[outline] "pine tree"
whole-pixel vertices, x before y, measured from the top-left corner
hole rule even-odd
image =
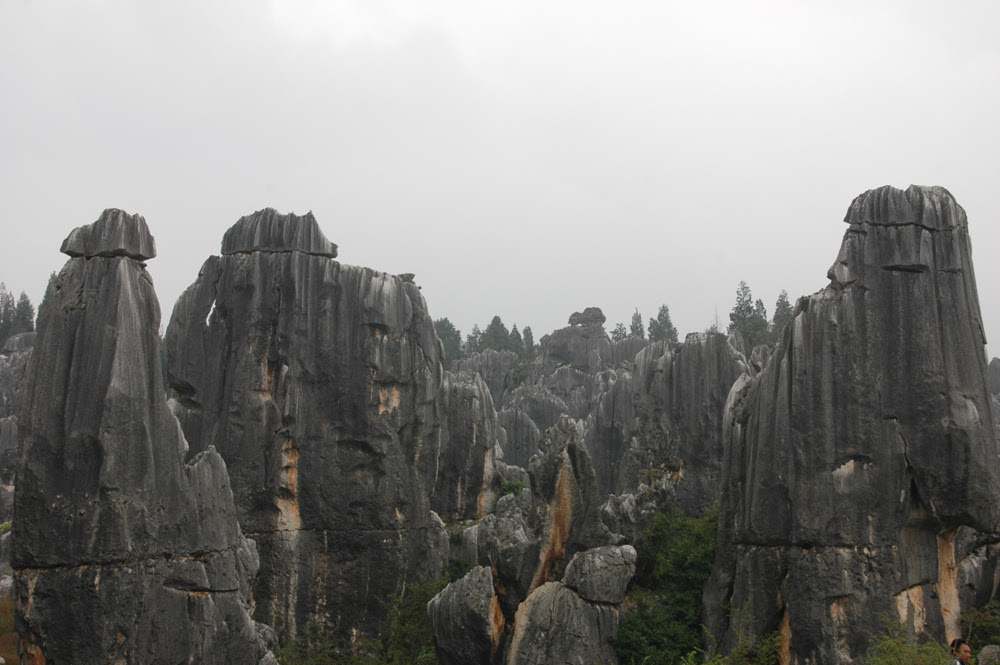
[[[452,324],[448,318],[443,318],[434,321],[434,328],[444,348],[444,357],[443,362],[445,367],[450,367],[452,363],[460,357],[461,351],[461,332]]]
[[[467,355],[473,353],[480,352],[482,345],[482,332],[477,324],[474,324],[471,332],[467,336],[462,349],[463,353]]]
[[[745,281],[741,281],[737,290],[737,299],[736,304],[730,314],[730,324],[728,332],[739,330],[742,335],[748,351],[757,345],[770,343],[768,331],[768,320],[763,302],[759,299],[754,302],[750,288]]]
[[[772,338],[776,340],[785,326],[792,321],[794,312],[793,308],[789,301],[787,292],[783,289],[780,293],[775,305],[775,309],[771,325]]]
[[[622,341],[628,337],[628,331],[623,323],[618,322],[615,326],[610,335],[612,341],[617,343]]]
[[[637,308],[632,317],[629,332],[630,336],[641,338],[645,338],[645,330],[642,317]]]
[[[13,333],[14,321],[16,307],[13,295],[8,291],[4,282],[0,282],[0,348]]]
[[[490,323],[482,334],[480,350],[493,349],[499,351],[510,350],[510,333],[502,322],[499,316],[494,316]]]
[[[508,344],[508,348],[516,354],[519,358],[523,358],[525,355],[525,347],[523,339],[515,323],[511,329]]]
[[[46,290],[40,303],[37,310],[37,315],[35,327],[36,330],[40,329],[43,318],[50,310],[53,305],[56,293],[56,288],[57,274],[53,270],[47,284]]]
[[[649,325],[648,329],[650,342],[654,342],[662,340],[666,340],[672,343],[677,343],[678,339],[678,333],[671,320],[668,306],[664,304],[660,306],[657,317],[649,319]]]
[[[535,348],[532,331],[530,326],[525,326],[522,333],[525,353],[525,357],[532,360],[534,357]]]
[[[26,293],[22,291],[19,296],[14,314],[14,324],[11,334],[17,334],[25,332],[33,332],[35,320],[35,309]]]

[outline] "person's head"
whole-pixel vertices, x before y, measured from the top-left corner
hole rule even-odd
[[[969,663],[972,654],[970,645],[964,640],[959,637],[951,642],[951,651],[955,658],[956,658],[964,663]]]

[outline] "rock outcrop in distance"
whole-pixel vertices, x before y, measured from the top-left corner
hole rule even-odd
[[[267,645],[273,638],[268,629],[251,620],[247,600],[250,580],[259,565],[254,545],[241,534],[224,461],[212,448],[185,462],[187,444],[164,399],[159,350],[160,308],[143,261],[155,255],[153,240],[142,216],[107,209],[96,223],[73,230],[62,249],[72,256],[58,276],[54,305],[42,321],[28,367],[19,419],[20,445],[14,507],[15,628],[19,634],[22,663],[276,663]]]
[[[466,531],[476,544],[478,566],[461,579],[449,585],[427,605],[440,663],[451,665],[617,663],[614,647],[625,590],[635,571],[636,551],[604,528],[599,513],[600,493],[580,424],[566,417],[545,433],[541,452],[530,460],[530,489],[501,497],[494,511]]]
[[[378,635],[384,614],[383,599],[401,593],[406,583],[439,577],[448,542],[441,521],[430,511],[430,498],[443,463],[465,466],[468,458],[441,460],[443,353],[424,300],[411,275],[393,275],[336,262],[337,248],[322,233],[313,215],[280,214],[268,208],[241,219],[222,238],[222,255],[207,258],[196,281],[177,300],[166,334],[170,386],[178,394],[173,406],[194,452],[214,446],[228,463],[240,523],[257,542],[262,565],[253,587],[255,618],[272,626],[284,643],[318,634],[349,645]],[[471,498],[463,491],[450,492],[439,486],[447,505],[465,505]],[[482,464],[489,453],[484,448],[475,464]]]
[[[942,641],[958,636],[958,616],[969,599],[966,589],[994,585],[986,550],[965,558],[977,544],[970,529],[995,533],[1000,517],[1000,467],[996,437],[991,422],[983,333],[964,209],[942,188],[911,187],[904,191],[885,186],[855,198],[844,221],[850,224],[824,290],[798,301],[793,318],[758,377],[741,376],[728,397],[718,553],[712,580],[705,590],[705,623],[725,650],[732,645],[739,629],[758,637],[774,629],[782,635],[782,663],[861,663],[872,637],[884,628],[885,617],[902,621],[911,633]],[[722,608],[742,608],[752,624],[740,627]]]
[[[0,523],[11,520],[13,506],[14,478],[18,447],[18,413],[20,409],[27,367],[36,336],[35,332],[19,333],[9,338],[0,349]],[[8,572],[0,563],[0,574]],[[5,561],[6,557],[0,556],[0,561]]]

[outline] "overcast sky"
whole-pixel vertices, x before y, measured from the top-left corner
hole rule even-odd
[[[92,222],[109,206],[144,215],[157,241],[158,257],[148,263],[166,320],[175,301],[236,219],[265,207],[301,214],[312,210],[343,262],[393,273],[414,272],[434,318],[448,317],[464,334],[498,314],[507,326],[531,327],[537,340],[589,305],[604,309],[608,330],[638,309],[647,321],[665,302],[682,336],[719,322],[724,329],[741,279],[771,312],[782,288],[794,299],[823,288],[846,228],[843,217],[854,196],[879,185],[942,185],[968,212],[981,305],[992,356],[1000,349],[1000,2],[608,2],[240,0],[236,1],[0,0],[0,277],[15,294],[25,290],[37,306],[49,274],[66,261],[57,248],[72,228]]]

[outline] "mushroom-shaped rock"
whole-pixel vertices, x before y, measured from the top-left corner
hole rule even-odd
[[[75,228],[64,241],[60,251],[72,257],[108,257],[125,256],[142,261],[156,257],[155,243],[143,217],[139,215],[131,215],[119,209],[106,209],[97,221],[92,224]]]
[[[582,313],[578,312],[573,313],[569,318],[568,322],[571,326],[576,325],[593,325],[602,326],[606,322],[606,318],[601,309],[597,307],[588,307]]]

